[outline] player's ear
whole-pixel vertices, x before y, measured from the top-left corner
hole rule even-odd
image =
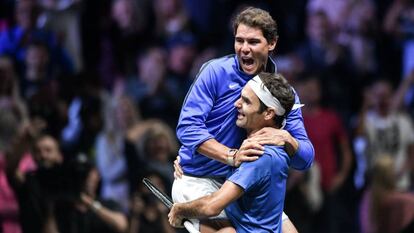
[[[277,42],[278,38],[277,37],[274,39],[270,40],[268,47],[269,52],[273,51],[275,49]]]
[[[265,120],[270,120],[274,118],[276,114],[274,109],[272,108],[267,108],[265,111]]]

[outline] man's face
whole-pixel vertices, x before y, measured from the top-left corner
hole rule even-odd
[[[235,102],[234,106],[237,108],[238,112],[236,123],[236,125],[247,130],[247,132],[251,132],[264,127],[265,125],[265,119],[264,112],[259,113],[260,105],[260,100],[253,91],[250,86],[246,85],[242,90],[240,98]]]
[[[387,114],[390,110],[393,93],[392,87],[387,83],[382,81],[375,84],[374,85],[371,90],[372,98],[375,109],[382,114]]]
[[[274,49],[276,45],[276,40],[274,40],[269,43],[263,35],[261,29],[247,26],[241,23],[238,27],[236,32],[234,45],[238,60],[241,67],[244,72],[250,75],[254,75],[260,73],[258,72],[264,71],[270,51]]]
[[[35,148],[34,155],[35,159],[38,163],[40,165],[47,168],[50,168],[57,164],[59,164],[63,162],[63,158],[59,150],[59,147],[57,141],[53,138],[49,136],[45,136],[43,137],[37,141]]]

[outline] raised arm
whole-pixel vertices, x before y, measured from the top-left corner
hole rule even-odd
[[[18,168],[19,164],[23,157],[25,153],[27,153],[31,148],[34,142],[34,136],[33,130],[31,126],[27,124],[28,125],[22,125],[19,132],[11,142],[6,152],[6,172],[8,180],[11,185],[15,187],[21,185],[25,180],[24,173],[20,172]]]
[[[180,226],[183,218],[203,218],[216,216],[228,205],[242,196],[244,192],[242,188],[230,181],[226,181],[220,189],[212,194],[207,196],[202,197],[193,201],[185,203],[176,203],[173,207],[168,215],[170,224],[175,227]]]

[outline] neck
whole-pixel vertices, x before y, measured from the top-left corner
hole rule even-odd
[[[260,129],[255,129],[257,130],[246,130],[247,134],[247,138],[248,138],[253,134],[259,130]]]
[[[280,129],[280,127],[277,127],[273,120],[270,121],[272,122],[268,122],[263,125],[253,129],[246,129],[247,134],[247,138],[248,138],[255,133],[262,129],[266,127],[277,128],[275,129]]]
[[[270,72],[272,73],[275,71],[271,68],[273,67],[273,63],[270,57],[271,56],[268,56],[264,64],[263,69],[262,71],[266,72]],[[267,70],[270,69],[270,71]]]

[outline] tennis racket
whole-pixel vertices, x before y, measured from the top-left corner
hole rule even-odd
[[[143,178],[143,182],[146,187],[169,209],[171,209],[173,205],[173,202],[170,197],[165,194],[161,191],[147,178]],[[191,233],[200,233],[194,226],[191,222],[185,219],[184,220],[183,224],[187,231]]]

